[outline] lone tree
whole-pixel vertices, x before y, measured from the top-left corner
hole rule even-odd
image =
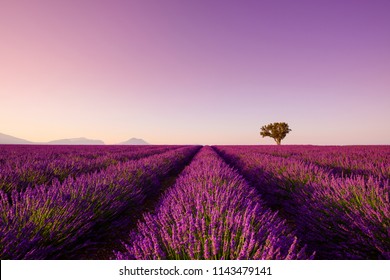
[[[281,140],[285,138],[285,137],[291,130],[288,125],[287,123],[281,122],[276,122],[264,126],[262,127],[261,128],[260,134],[263,138],[267,136],[272,138],[276,141],[277,145],[281,145]]]

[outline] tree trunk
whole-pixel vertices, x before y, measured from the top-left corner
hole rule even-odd
[[[281,145],[281,139],[275,139],[275,140],[277,144],[277,145]]]

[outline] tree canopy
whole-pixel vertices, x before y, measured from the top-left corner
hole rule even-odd
[[[277,145],[281,145],[281,140],[285,138],[287,134],[291,131],[288,124],[284,122],[275,122],[261,127],[260,135],[264,138],[265,137],[270,137],[274,139],[276,141]]]

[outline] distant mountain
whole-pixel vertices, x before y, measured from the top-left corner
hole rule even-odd
[[[119,145],[151,145],[145,141],[146,140],[136,138],[132,138],[124,142],[119,143]]]
[[[64,139],[49,141],[51,142],[47,142],[47,144],[60,145],[102,145],[106,144],[102,141],[101,140],[97,140],[89,139],[82,137],[78,138]]]
[[[86,137],[75,138],[63,139],[55,140],[47,142],[34,142],[15,137],[1,133],[0,134],[0,144],[24,144],[47,145],[105,145],[104,141],[99,140],[84,138]],[[124,142],[119,143],[118,145],[151,145],[143,139],[136,138],[132,138]]]
[[[34,143],[20,138],[15,137],[1,133],[0,134],[0,144],[32,144]]]

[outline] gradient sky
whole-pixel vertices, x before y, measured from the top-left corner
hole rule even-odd
[[[290,144],[390,144],[390,1],[330,0],[258,0],[254,1],[204,0],[181,1],[165,0],[109,0],[25,1],[0,1],[0,132],[33,141],[42,141],[83,136],[113,144],[134,137],[142,138],[153,144],[273,144],[273,139],[259,137],[260,126],[271,122],[282,121],[288,122],[292,130],[283,143]]]

